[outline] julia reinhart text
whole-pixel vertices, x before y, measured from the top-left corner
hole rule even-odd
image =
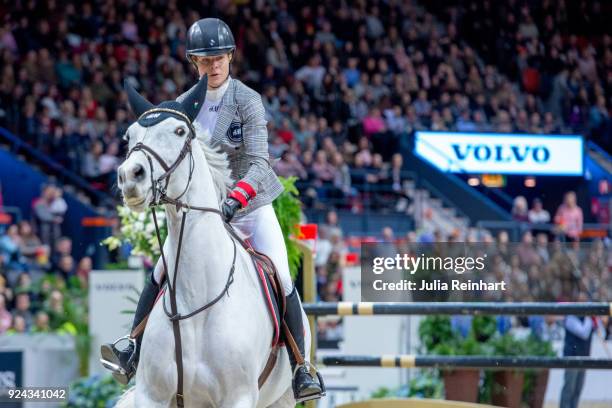
[[[420,282],[420,286],[417,282],[407,280],[403,280],[394,282],[385,282],[381,280],[375,280],[373,283],[374,290],[381,291],[444,291],[453,290],[476,291],[506,291],[506,281],[494,282],[486,282],[482,280],[474,281],[468,280],[464,281],[458,280],[451,280],[450,284],[440,280],[426,281],[424,280]]]

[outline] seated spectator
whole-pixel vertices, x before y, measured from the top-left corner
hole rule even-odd
[[[64,301],[64,297],[62,293],[58,289],[53,289],[49,295],[44,305],[44,309],[50,317],[51,327],[58,327],[62,324],[65,319],[65,312],[63,303]]]
[[[34,325],[31,330],[32,333],[48,333],[51,331],[49,323],[50,319],[47,313],[43,311],[39,311],[36,315]]]
[[[56,204],[57,208],[53,206],[57,196],[57,193],[53,185],[48,185],[43,188],[41,196],[34,201],[33,206],[38,235],[41,239],[42,243],[51,247],[53,246],[56,239],[61,235],[60,226],[64,218],[56,216],[56,212],[60,211],[59,204]]]
[[[63,256],[72,255],[72,240],[68,237],[60,237],[57,241],[54,247],[51,258],[51,262],[52,268],[58,268],[60,260]]]
[[[302,165],[292,152],[285,150],[282,154],[280,160],[274,164],[274,168],[277,175],[284,177],[288,177],[295,176],[306,181],[307,177],[307,173]]]
[[[4,274],[0,274],[0,295],[4,295],[5,298],[7,302],[7,304],[11,304],[13,300],[13,293],[12,289],[8,286],[7,278]],[[0,261],[2,260],[2,256],[0,256]]]
[[[25,292],[17,293],[16,298],[15,305],[15,309],[13,313],[13,317],[20,317],[24,319],[26,330],[29,330],[33,322],[33,318],[31,310],[30,295]]]
[[[89,256],[84,256],[79,262],[75,274],[78,278],[81,284],[82,289],[88,287],[89,276],[92,270],[92,260]]]
[[[380,110],[375,108],[370,110],[369,114],[363,120],[363,131],[366,136],[371,136],[374,134],[381,132],[385,129],[385,123],[381,115]]]
[[[26,270],[27,266],[20,252],[21,238],[19,235],[17,224],[11,224],[8,228],[5,234],[0,237],[0,256],[2,256],[7,269],[11,270],[20,271]]]
[[[66,282],[71,277],[75,275],[74,262],[72,256],[68,255],[62,255],[57,266],[53,271],[53,273],[62,277]]]
[[[314,161],[311,166],[312,168],[313,174],[319,185],[323,183],[330,183],[334,178],[336,169],[329,163],[327,159],[327,155],[322,149],[316,152]]]
[[[0,293],[0,335],[6,332],[11,327],[12,321],[12,314],[8,311],[6,298],[4,294]]]
[[[533,199],[533,205],[532,209],[528,213],[528,219],[530,223],[537,224],[546,224],[550,222],[550,215],[548,211],[543,208],[542,202],[539,198]]]
[[[11,328],[7,331],[7,334],[23,334],[27,332],[28,331],[28,327],[25,318],[20,315],[13,315],[13,319]]]
[[[333,164],[337,170],[335,174],[334,182],[333,183],[335,188],[342,192],[344,196],[349,196],[353,195],[351,184],[351,176],[349,166],[345,163],[343,155],[339,152],[335,152],[332,157],[333,157]]]
[[[528,216],[528,206],[526,198],[523,196],[518,196],[514,198],[513,206],[511,212],[513,219],[517,221],[525,222],[529,221]]]
[[[38,237],[35,234],[29,221],[21,221],[19,225],[19,234],[21,238],[20,247],[21,252],[28,260],[30,264],[40,263],[39,259],[43,264],[46,257],[48,260],[49,252],[49,248],[43,245]]]
[[[518,254],[521,264],[522,268],[528,271],[531,266],[540,264],[540,258],[533,244],[533,236],[531,231],[524,231],[521,242],[517,247],[516,252]]]

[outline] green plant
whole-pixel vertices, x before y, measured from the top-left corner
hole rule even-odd
[[[492,347],[491,351],[494,356],[505,356],[510,357],[517,356],[521,356],[526,354],[526,349],[525,342],[517,339],[510,333],[505,334],[492,337],[488,344]]]
[[[415,377],[411,379],[409,383],[406,397],[430,398],[434,398],[438,399],[443,397],[444,385],[436,372],[438,370],[427,369],[429,370],[421,370]]]
[[[541,339],[532,333],[531,335],[524,340],[525,354],[531,356],[554,357],[556,354],[551,341],[546,341]],[[539,372],[538,370],[526,370],[524,375],[523,394],[523,399],[527,404],[529,396],[535,391],[536,383],[536,378]]]
[[[472,320],[472,330],[476,339],[481,342],[485,342],[491,338],[496,333],[497,329],[497,324],[495,316],[474,316]]]
[[[112,376],[94,376],[82,378],[71,384],[67,402],[62,406],[66,408],[108,408],[113,407],[116,401],[127,387],[120,384],[114,380]]]
[[[453,338],[447,342],[438,344],[432,351],[432,354],[443,355],[455,355],[459,356],[468,355],[481,355],[485,354],[483,344],[477,341],[471,332],[467,337],[463,338],[460,334],[454,334]]]
[[[422,319],[419,325],[419,335],[421,342],[425,349],[425,352],[431,354],[432,352],[438,345],[447,343],[453,339],[454,335],[452,331],[450,317],[446,316],[427,316],[426,318]]]
[[[299,199],[299,192],[295,185],[298,177],[290,177],[288,178],[278,177],[285,190],[273,201],[273,206],[283,234],[288,256],[289,267],[292,278],[296,278],[301,260],[301,252],[290,237],[299,237],[299,225],[302,213],[301,208],[302,205]]]

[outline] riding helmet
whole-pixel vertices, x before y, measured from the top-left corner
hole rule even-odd
[[[221,20],[216,18],[205,18],[197,21],[189,28],[186,41],[186,55],[189,61],[192,55],[197,56],[213,56],[225,54],[234,51],[236,47],[233,35],[227,24]]]

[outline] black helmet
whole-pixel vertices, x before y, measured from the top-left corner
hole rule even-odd
[[[225,54],[234,51],[236,47],[233,35],[227,24],[221,20],[216,18],[206,18],[196,21],[188,30],[186,42],[186,56],[190,61],[192,55],[197,56],[213,56]]]

